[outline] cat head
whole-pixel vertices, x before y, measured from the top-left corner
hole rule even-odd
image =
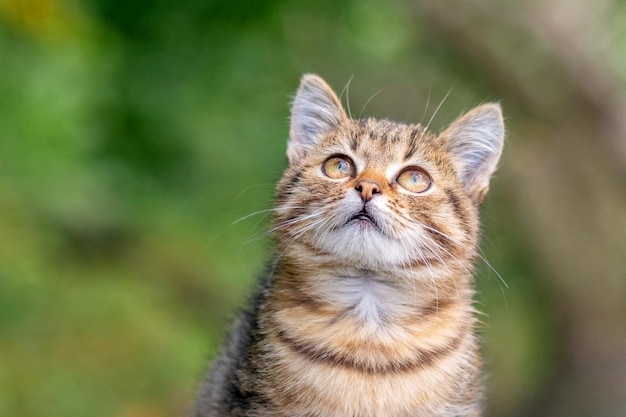
[[[336,94],[320,77],[308,74],[303,77],[292,105],[290,132],[287,151],[289,166],[278,186],[274,224],[281,250],[299,250],[366,269],[386,268],[414,264],[431,265],[452,256],[458,260],[472,258],[477,244],[478,222],[478,207],[487,193],[490,178],[496,167],[503,147],[504,126],[499,104],[485,104],[474,109],[459,118],[439,135],[432,134],[419,125],[410,125],[375,119],[353,120],[346,115]]]

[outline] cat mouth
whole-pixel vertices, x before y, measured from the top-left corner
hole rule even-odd
[[[348,223],[357,223],[364,226],[373,226],[379,228],[375,220],[367,211],[365,207],[363,209],[351,217]]]

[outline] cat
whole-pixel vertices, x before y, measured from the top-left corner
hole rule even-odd
[[[200,388],[191,417],[225,416],[352,417],[418,416],[465,417],[482,415],[483,387],[473,296],[473,269],[479,233],[478,209],[486,194],[502,150],[505,128],[499,103],[482,104],[459,118],[437,136],[418,124],[411,125],[376,119],[350,120],[333,90],[318,75],[304,75],[292,104],[287,154],[289,165],[277,186],[273,216],[275,256]]]

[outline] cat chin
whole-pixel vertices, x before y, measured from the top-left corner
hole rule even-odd
[[[390,268],[405,264],[412,260],[404,245],[399,242],[385,236],[376,225],[366,220],[352,220],[342,228],[326,233],[320,237],[317,246],[324,251],[333,255],[338,259],[355,267],[373,270]]]

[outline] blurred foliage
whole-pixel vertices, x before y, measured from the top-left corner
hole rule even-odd
[[[0,233],[0,416],[111,416],[128,417],[182,415],[188,407],[209,356],[214,352],[236,306],[242,303],[269,250],[264,233],[274,183],[284,167],[289,101],[303,72],[318,72],[342,94],[353,116],[371,116],[427,123],[436,131],[478,102],[502,99],[511,132],[522,131],[530,110],[507,90],[507,82],[483,71],[467,50],[458,50],[434,28],[426,2],[355,0],[136,1],[0,0]],[[484,208],[484,253],[492,267],[481,261],[478,302],[483,318],[490,391],[490,416],[523,415],[541,398],[544,388],[558,378],[562,363],[557,353],[563,340],[545,266],[511,201],[517,199],[511,172],[494,180],[491,197]],[[477,36],[488,36],[496,51],[508,53],[511,67],[516,66],[515,50],[488,25],[475,22]],[[623,21],[626,9],[616,1],[610,24],[615,43],[625,43]],[[514,38],[535,60],[528,60],[531,69],[551,65],[545,50]],[[624,74],[624,54],[609,54],[607,61],[614,72]]]

